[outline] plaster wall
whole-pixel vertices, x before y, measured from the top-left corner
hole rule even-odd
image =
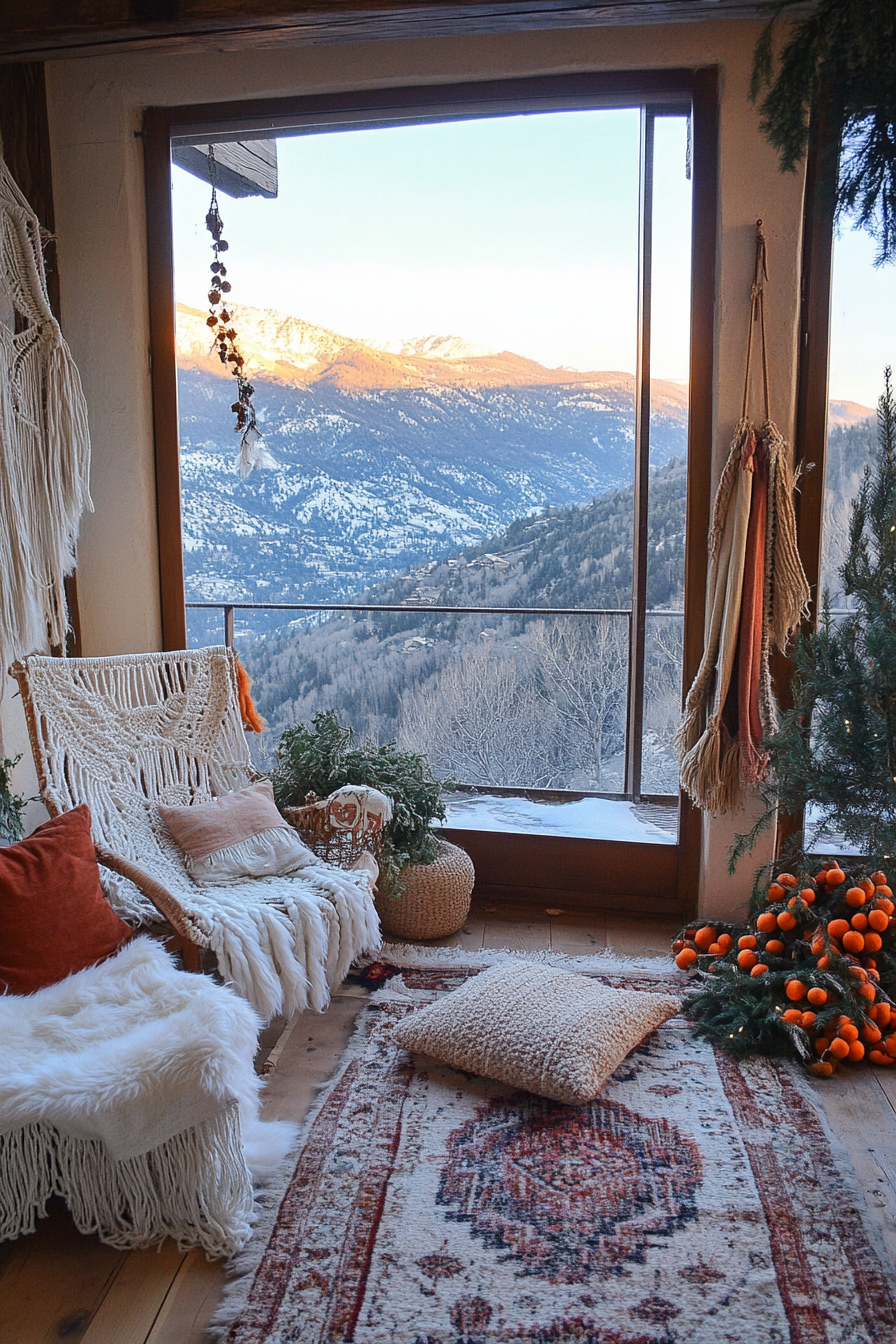
[[[142,148],[138,135],[146,106],[582,71],[719,65],[720,72],[720,205],[717,283],[714,471],[718,473],[740,410],[755,221],[761,215],[770,246],[771,287],[767,307],[774,416],[785,435],[792,436],[795,403],[802,176],[780,174],[748,98],[750,63],[759,25],[739,20],[642,27],[598,28],[331,45],[241,49],[224,37],[217,50],[194,54],[140,53],[49,62],[47,80],[64,329],[80,369],[90,410],[93,451],[92,490],[97,512],[84,520],[79,559],[79,590],[85,654],[105,654],[161,647],[149,363]],[[750,885],[746,868],[734,882],[725,873],[732,826],[708,820],[704,827],[700,905],[718,914],[737,905]]]

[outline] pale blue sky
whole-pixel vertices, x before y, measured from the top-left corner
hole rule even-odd
[[[275,201],[221,197],[234,301],[279,309],[349,336],[400,339],[429,334],[457,334],[490,348],[512,350],[553,367],[634,370],[636,321],[639,112],[624,109],[535,115],[297,137],[279,141],[280,195]],[[873,241],[846,227],[834,247],[830,395],[873,407],[880,392],[884,363],[896,363],[896,266],[873,270]],[[657,122],[653,369],[656,377],[686,379],[690,190],[684,171],[685,121],[672,117]],[[180,301],[204,307],[210,254],[205,222],[208,186],[176,168],[173,177],[176,284]]]
[[[851,400],[873,408],[883,389],[883,369],[886,364],[896,366],[896,263],[874,269],[875,243],[865,232],[852,229],[845,222],[834,243],[829,386],[832,398]]]
[[[636,322],[639,112],[628,110],[551,114],[298,137],[278,142],[280,191],[277,201],[221,199],[234,301],[279,309],[352,337],[406,338],[427,334],[458,334],[492,349],[510,349],[553,367],[634,370]],[[685,176],[685,122],[678,118],[660,123],[657,133],[657,216],[662,222],[655,273],[654,376],[686,378],[690,187]],[[176,168],[173,175],[177,298],[196,307],[204,305],[210,255],[204,222],[209,192],[205,185]]]

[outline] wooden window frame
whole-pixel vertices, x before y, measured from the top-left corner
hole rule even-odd
[[[683,686],[691,685],[703,651],[713,437],[715,296],[718,217],[718,68],[600,72],[146,109],[144,123],[148,279],[162,637],[163,649],[183,648],[187,642],[183,561],[171,197],[171,137],[283,131],[303,125],[322,129],[333,124],[402,124],[414,119],[431,121],[553,110],[632,106],[690,99],[692,115],[692,245]],[[479,894],[561,903],[567,908],[604,908],[689,917],[696,909],[702,817],[681,792],[677,846],[447,829],[444,834],[471,852],[476,869]]]

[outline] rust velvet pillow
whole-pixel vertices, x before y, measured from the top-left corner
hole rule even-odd
[[[132,929],[117,916],[103,896],[92,837],[89,807],[83,805],[42,824],[27,839],[0,850],[0,992],[28,994],[59,981],[114,954],[132,935]]]

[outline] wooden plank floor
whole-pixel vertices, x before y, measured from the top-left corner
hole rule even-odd
[[[0,1246],[0,1344],[208,1344],[207,1325],[220,1297],[225,1274],[220,1264],[207,1262],[199,1251],[183,1255],[168,1241],[159,1250],[119,1252],[78,1234],[60,1200],[34,1235]],[[473,951],[484,948],[550,949],[576,956],[612,949],[620,954],[666,956],[676,921],[627,919],[611,911],[590,915],[534,906],[512,908],[477,902],[461,932],[429,946],[452,945]],[[889,1254],[896,1264],[896,1078],[880,1071],[860,1070],[816,1085],[831,1127],[850,1154],[869,1210]],[[305,1014],[287,1024],[275,1022],[262,1040],[263,1053],[275,1052],[277,1066],[267,1082],[264,1111],[267,1118],[301,1121],[348,1041],[364,990],[346,985],[325,1015]]]

